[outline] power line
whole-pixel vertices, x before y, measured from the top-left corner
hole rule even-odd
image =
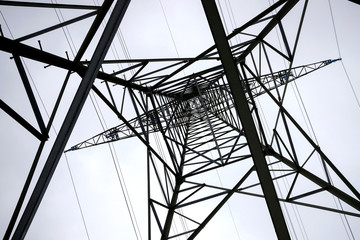
[[[340,58],[342,57],[341,50],[340,51],[340,46],[337,33],[336,27],[334,19],[334,16],[330,0],[328,0],[328,3],[330,11],[331,17],[334,33],[335,38],[338,52]],[[357,104],[357,105],[360,111],[360,102],[358,97],[356,93],[353,85],[346,68],[342,60],[341,62],[342,66],[346,76],[348,82],[351,88],[353,94],[356,100]]]
[[[160,5],[162,10],[163,15],[165,19],[166,24],[170,34],[175,50],[178,57],[180,56],[176,45],[175,40],[172,33],[167,17],[162,3],[161,0],[159,0]]]
[[[90,238],[84,215],[81,204],[76,187],[67,157],[65,153],[65,156],[68,170],[70,175],[71,181],[79,209],[87,237],[88,240],[90,240]],[[42,106],[48,119],[50,119],[50,116],[46,108],[43,100],[38,90],[30,72],[25,62],[26,61],[22,61],[25,69],[34,88],[37,95],[40,100]],[[14,37],[10,28],[2,12],[0,10],[0,13],[7,27],[9,32],[12,39],[14,39]],[[54,126],[52,125],[51,127],[53,130],[56,136],[57,136],[57,132]],[[61,22],[59,18],[58,18],[60,23]]]
[[[292,205],[292,209],[293,209],[298,226],[301,234],[304,239],[308,239],[307,231],[306,230],[304,226],[303,221],[297,206]],[[289,211],[286,204],[284,204],[284,207],[288,216],[290,224],[294,233],[296,240],[298,237],[292,222]],[[279,45],[281,52],[283,52],[283,43],[280,39],[278,28],[276,28],[276,34]],[[286,178],[282,180],[285,186],[289,189],[290,185],[287,178]],[[283,59],[284,66],[285,68],[289,68],[286,63],[285,59]],[[276,183],[280,192],[280,195],[282,195],[280,187],[277,181],[276,182]],[[286,86],[283,94],[282,101],[284,101],[285,94],[286,90]],[[296,43],[295,44],[293,54],[294,55],[295,55]],[[265,123],[267,124],[266,117],[264,114]],[[301,108],[299,102],[298,103],[299,107],[301,111]],[[271,5],[270,0],[268,0],[269,5]],[[298,32],[299,31],[300,31],[301,26],[300,24]],[[273,5],[275,3],[274,0],[272,2]],[[292,86],[291,82],[289,86]],[[276,9],[274,11],[276,14]],[[272,165],[269,166],[272,168]],[[297,33],[300,34],[300,32]],[[303,115],[302,111],[301,112]]]
[[[334,34],[335,39],[338,52],[340,59],[342,56],[340,46],[338,38],[337,31],[335,23],[334,16],[332,8],[331,2],[332,1],[328,0],[329,10],[330,10],[331,18]],[[349,76],[346,68],[342,60],[341,63],[349,84],[356,100],[359,111],[360,109],[360,103]],[[351,235],[353,239],[355,239],[352,229],[346,215],[340,215],[345,228],[347,234],[350,240],[350,237],[348,231],[342,218],[343,216],[345,219],[346,225],[347,225]],[[341,209],[343,209],[342,205],[339,199],[338,200],[339,204]],[[336,200],[334,198],[334,200],[336,204]],[[337,204],[336,205],[338,208]]]
[[[90,239],[90,238],[88,230],[85,219],[84,214],[82,209],[81,204],[76,187],[73,176],[68,159],[68,158],[65,152],[64,154],[66,161],[67,168],[69,172],[71,181],[73,187],[77,202],[78,206],[79,207],[81,216],[84,226],[87,237],[87,239],[91,240]]]
[[[142,239],[139,229],[135,214],[134,213],[130,197],[127,190],[126,183],[121,170],[121,167],[116,154],[109,144],[108,144],[111,155],[115,170],[116,170],[117,178],[120,185],[125,202],[130,218],[135,235],[137,240]],[[96,99],[95,97],[93,101],[93,98],[90,93],[90,98],[93,106],[96,112],[99,122],[100,122],[103,129],[103,130],[107,129],[105,119],[97,103]]]

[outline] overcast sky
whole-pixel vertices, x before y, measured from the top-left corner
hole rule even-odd
[[[310,1],[293,66],[342,57],[343,64],[336,62],[297,81],[297,85],[320,147],[356,188],[360,191],[360,164],[358,154],[360,146],[360,107],[357,102],[354,93],[360,96],[360,85],[358,71],[360,67],[360,30],[358,26],[360,19],[360,6],[345,0],[331,1],[340,53],[337,46],[328,0]],[[62,157],[27,235],[26,239],[89,239],[136,239],[108,146],[102,146],[68,153]],[[213,41],[199,0],[132,0],[120,27],[130,58],[194,57],[212,45]],[[35,138],[4,112],[0,110],[0,193],[0,235],[4,234],[39,144]],[[277,239],[263,200],[240,195],[234,197],[213,220],[198,238],[204,239]],[[134,138],[113,144],[131,200],[142,238],[146,239],[147,222],[146,177],[146,148]],[[296,218],[292,221],[298,239],[350,239],[343,224],[343,219],[337,214],[308,208],[287,206],[286,212],[300,212],[301,219]],[[59,22],[55,9],[20,8],[0,6],[0,24],[5,37],[15,39]],[[9,54],[0,52],[0,98],[14,109],[29,122],[36,126],[36,122],[14,63]],[[41,99],[36,95],[42,115],[48,120],[46,111],[51,112],[66,72],[54,67],[44,68],[44,64],[25,59],[26,65]],[[62,29],[24,42],[38,48],[39,39],[44,50],[65,57],[67,50],[71,59],[78,48],[92,18],[69,27],[66,31],[67,40]],[[262,0],[250,1],[220,1],[229,31],[241,25],[270,5],[268,1]],[[92,101],[88,98],[67,146],[75,144],[103,131]],[[58,132],[80,78],[73,74],[53,127]],[[306,125],[294,93],[296,86],[291,85],[284,105],[306,129]],[[293,42],[303,2],[302,1],[284,21],[284,27],[291,37],[288,41]],[[259,100],[270,126],[274,125],[275,117],[271,105],[266,105],[268,100],[265,96]],[[128,57],[121,48],[119,42],[120,35],[116,35],[116,48],[110,49],[107,59]],[[120,124],[119,120],[107,109],[100,107],[105,119],[105,128]],[[348,221],[355,239],[360,239],[360,219],[348,216]],[[42,167],[57,133],[52,130],[39,164]],[[88,232],[87,236],[70,176],[69,168],[73,177]],[[61,10],[62,17],[67,20],[87,11]],[[225,182],[227,178],[226,171],[212,175],[216,182]],[[134,117],[131,105],[127,105],[125,112],[129,118]],[[298,225],[302,223],[307,233],[299,231]],[[228,21],[231,10],[235,21]],[[91,57],[92,52],[88,51],[83,59]],[[197,69],[185,70],[187,75]],[[278,67],[285,66],[280,61]],[[34,176],[39,176],[39,169]],[[348,78],[343,67],[347,70]]]

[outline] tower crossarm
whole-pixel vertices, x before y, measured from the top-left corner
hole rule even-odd
[[[326,66],[342,59],[330,59],[295,67],[274,72],[260,76],[261,82],[271,90],[275,89]],[[128,126],[124,123],[111,128],[88,139],[69,148],[64,152],[72,151],[95,146],[106,143],[122,140],[136,136]],[[166,116],[162,116],[160,107],[143,114],[128,121],[133,128],[140,130],[140,123],[141,123],[149,127],[149,134],[159,130],[159,124],[165,125]],[[244,81],[244,89],[250,88],[253,96],[257,97],[265,93],[265,92],[254,78],[246,79],[247,83],[246,85]],[[226,110],[233,107],[233,105],[231,101],[219,107],[215,107],[210,101],[205,101],[208,108],[212,110],[215,113],[227,112]],[[219,88],[229,91],[228,85],[211,85],[203,92],[210,93],[217,92]],[[194,114],[194,109],[190,108],[185,112],[181,112],[182,115]],[[188,101],[193,102],[192,98],[188,99],[181,99],[186,106]],[[178,120],[177,125],[181,124],[181,119],[185,119],[178,116]],[[158,114],[159,118],[156,118],[155,110]]]
[[[111,128],[90,138],[71,147],[64,152],[67,152],[77,150],[90,147],[125,139],[136,136],[134,132],[128,127],[126,123],[123,123],[119,125]],[[149,127],[149,133],[154,133],[152,132],[158,131],[158,126],[161,120],[155,117],[154,110],[148,112],[148,114],[143,114],[128,121],[129,124],[136,130],[140,130],[141,126],[141,123]],[[141,134],[143,132],[137,131]]]
[[[260,81],[266,86],[268,90],[273,90],[306,75],[322,68],[342,59],[340,58],[336,59],[329,59],[290,68],[263,74],[259,74]],[[189,81],[192,82],[194,77],[196,77],[200,88],[209,90],[210,89],[225,88],[230,91],[228,84],[226,83],[219,85],[217,79],[224,77],[224,72],[221,66],[216,66],[187,76],[173,81],[184,87]],[[249,87],[253,97],[256,97],[266,93],[255,78],[251,77],[243,81],[243,85],[246,92]],[[167,91],[161,92],[176,97],[180,95],[180,90],[176,91],[176,89],[171,89],[171,91]],[[202,79],[201,85],[199,79]]]
[[[272,90],[276,88],[284,85],[306,75],[340,60],[342,59],[340,58],[336,59],[330,59],[317,62],[305,65],[294,67],[290,69],[286,69],[271,73],[260,76],[261,82],[269,89],[267,90]],[[253,78],[247,79],[247,81],[254,97],[260,96],[266,92],[258,83],[258,81]]]

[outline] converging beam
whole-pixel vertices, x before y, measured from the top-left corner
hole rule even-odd
[[[266,161],[261,145],[254,122],[253,121],[244,90],[240,80],[238,71],[232,55],[218,11],[214,0],[202,0],[202,4],[221,60],[234,100],[236,109],[239,117],[244,129],[246,138],[253,158],[254,163],[270,214],[278,239],[290,239],[290,237],[275,189]]]
[[[99,71],[101,64],[104,59],[117,30],[129,4],[130,0],[118,0],[101,37],[92,57],[92,60],[84,76],[62,125],[62,126],[52,148],[32,194],[17,227],[12,238],[14,240],[22,239],[24,238],[45,193],[69,138],[94,81]]]

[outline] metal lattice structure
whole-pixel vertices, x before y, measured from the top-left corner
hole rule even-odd
[[[106,54],[124,16],[130,1],[106,1],[100,6],[61,4],[29,3],[14,1],[1,1],[0,6],[28,7],[85,10],[89,12],[45,29],[12,40],[3,34],[0,38],[0,50],[10,54],[24,84],[38,126],[28,122],[5,102],[1,100],[1,109],[37,139],[40,143],[24,187],[3,239],[23,239],[34,217],[64,150],[68,154],[86,148],[136,137],[145,145],[147,150],[148,218],[148,239],[194,239],[234,195],[246,195],[264,199],[278,239],[290,239],[289,227],[286,222],[281,204],[291,204],[310,207],[360,218],[360,194],[284,106],[285,92],[290,83],[339,60],[325,60],[301,66],[292,66],[308,2],[301,4],[301,12],[294,40],[291,44],[283,25],[283,20],[299,1],[278,1],[226,36],[215,1],[202,0],[203,7],[215,44],[192,58],[107,59]],[[21,58],[29,59],[66,72],[66,76],[48,123],[44,121]],[[94,92],[119,120],[120,124],[71,147],[67,143],[90,90]],[[33,46],[25,41],[76,23],[90,17],[95,17],[76,55],[72,60]],[[52,145],[43,168],[24,210],[20,213],[41,154],[48,139],[49,132],[68,82],[75,73],[82,79],[57,136]],[[266,133],[264,120],[260,116],[257,99],[264,96],[268,97],[276,114],[276,122],[270,135]],[[241,169],[231,184],[226,186],[216,185],[206,177],[208,173],[234,168]],[[353,210],[337,209],[307,201],[308,197],[314,196],[320,193],[334,196]],[[85,59],[84,55],[92,41],[97,41],[90,61]],[[292,183],[286,188],[281,188],[283,198],[279,195],[280,188],[274,183],[284,179]],[[110,11],[112,15],[107,19],[105,28],[98,39],[94,36]],[[275,31],[280,31],[281,49],[269,36]],[[155,133],[161,136],[163,149],[159,149],[152,137]],[[129,64],[120,70],[111,72],[107,67],[116,64]],[[203,209],[201,214],[195,211],[210,201],[212,208]],[[176,222],[186,225],[185,230],[174,230]],[[127,116],[124,112],[124,105],[132,109],[133,116]],[[310,187],[299,186],[299,179],[311,183]],[[286,68],[279,68],[275,61],[286,61]],[[122,92],[114,93],[113,86],[122,86]],[[304,151],[297,148],[301,144],[305,145]],[[241,42],[235,41],[238,36],[242,37]],[[198,70],[191,73],[193,67]],[[339,180],[341,187],[336,186]]]

